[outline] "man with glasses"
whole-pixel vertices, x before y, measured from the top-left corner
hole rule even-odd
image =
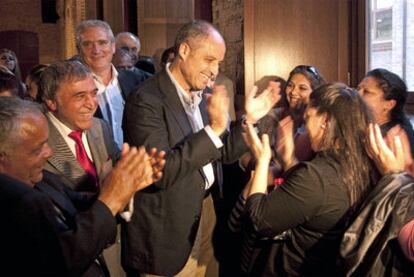
[[[129,53],[132,57],[134,66],[131,70],[137,73],[138,74],[142,75],[143,78],[146,79],[152,76],[152,74],[144,70],[137,67],[137,64],[139,60],[139,53],[141,49],[141,44],[139,38],[133,34],[129,32],[121,32],[116,35],[115,41],[116,49],[122,49],[129,52]]]

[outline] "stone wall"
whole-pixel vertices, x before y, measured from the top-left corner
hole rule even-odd
[[[243,32],[244,0],[228,0],[224,1],[220,0],[212,0],[212,6],[213,22],[218,28],[226,41],[227,48],[225,60],[223,61],[222,68],[222,72],[234,82],[235,86],[236,94],[244,94],[244,61]]]

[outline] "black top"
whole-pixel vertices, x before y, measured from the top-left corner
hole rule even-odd
[[[246,208],[252,224],[258,233],[263,236],[272,237],[286,230],[291,229],[291,236],[278,250],[277,261],[272,261],[278,274],[312,275],[333,274],[335,269],[335,259],[337,255],[340,241],[346,226],[346,220],[350,206],[345,185],[339,176],[341,169],[339,164],[331,157],[319,152],[312,161],[300,163],[288,172],[282,185],[268,195],[257,193],[247,199]]]

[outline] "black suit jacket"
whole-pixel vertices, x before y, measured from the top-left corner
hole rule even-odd
[[[116,222],[109,209],[101,201],[94,201],[91,206],[86,205],[84,196],[79,195],[63,186],[56,175],[45,172],[43,181],[36,185],[35,189],[30,188],[7,176],[0,176],[1,188],[0,192],[1,214],[6,225],[0,230],[6,241],[1,248],[7,258],[1,259],[0,272],[8,273],[12,275],[46,275],[69,276],[95,276],[102,275],[106,270],[105,266],[97,264],[95,260],[106,246],[114,242],[116,231]],[[84,203],[82,212],[77,211],[80,203]]]
[[[150,77],[142,72],[125,70],[118,70],[118,78],[119,86],[120,86],[123,99],[126,100],[129,94],[140,84]],[[101,109],[100,109],[98,105],[98,108],[94,115],[94,116],[102,119],[103,118]]]
[[[12,178],[5,175],[0,175],[0,216],[2,224],[0,230],[2,259],[0,259],[0,275],[11,276],[19,275],[28,276],[61,275],[65,275],[65,265],[63,253],[57,234],[57,228],[55,224],[55,219],[56,215],[51,200],[45,195]]]
[[[225,146],[218,150],[204,130],[194,133],[180,101],[175,88],[166,71],[162,71],[141,85],[138,90],[130,95],[126,102],[123,125],[126,142],[137,146],[156,147],[167,152],[166,163],[162,179],[145,190],[135,194],[135,209],[131,222],[123,224],[122,232],[123,244],[122,258],[124,267],[147,273],[162,275],[173,275],[182,269],[189,256],[199,224],[202,203],[205,193],[205,185],[203,176],[202,167],[211,162],[219,160],[230,163],[238,159],[247,149],[241,135],[242,129],[240,125],[236,126],[230,133],[223,135],[222,140]],[[206,101],[201,101],[200,108],[204,122],[208,125],[208,118],[206,110]]]

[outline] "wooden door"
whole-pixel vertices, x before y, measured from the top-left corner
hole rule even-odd
[[[325,78],[330,81],[341,81],[348,84],[349,50],[349,9],[347,0],[262,0],[258,1],[250,0],[244,0],[245,22],[244,30],[245,34],[245,89],[251,89],[252,85],[264,76],[276,75],[287,79],[289,73],[296,65],[303,64],[313,65],[317,67]]]
[[[173,45],[177,31],[184,24],[194,19],[194,0],[138,0],[138,32],[141,42],[141,50],[140,55],[152,56],[155,59],[157,70],[159,69],[159,59],[164,49]]]

